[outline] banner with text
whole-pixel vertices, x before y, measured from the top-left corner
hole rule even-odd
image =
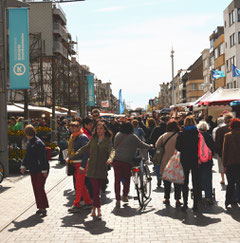
[[[10,89],[29,89],[29,40],[28,17],[28,8],[8,8],[9,16],[9,61],[10,83]]]
[[[88,87],[88,106],[94,106],[95,104],[94,89],[94,75],[87,75]]]

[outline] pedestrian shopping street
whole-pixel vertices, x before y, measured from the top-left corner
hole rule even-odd
[[[128,204],[122,205],[120,209],[116,209],[115,205],[113,181],[113,168],[109,173],[109,184],[106,191],[106,194],[102,194],[102,220],[93,220],[90,216],[90,210],[83,210],[74,214],[70,214],[67,210],[71,206],[74,199],[72,176],[67,176],[65,167],[61,165],[57,164],[57,159],[50,162],[51,167],[50,174],[47,180],[46,185],[50,207],[48,211],[47,216],[42,218],[35,214],[36,207],[29,175],[18,175],[5,178],[0,187],[0,213],[1,217],[0,226],[0,238],[2,243],[9,242],[79,242],[83,243],[98,242],[191,242],[239,242],[240,234],[239,228],[240,216],[240,207],[231,208],[226,211],[224,207],[225,187],[221,187],[220,182],[220,176],[217,172],[216,160],[213,170],[213,184],[216,191],[216,199],[217,203],[213,206],[201,206],[197,214],[193,214],[191,208],[193,200],[189,199],[189,208],[185,214],[180,210],[175,208],[175,202],[172,192],[170,200],[172,204],[167,207],[162,203],[163,197],[163,187],[156,189],[156,177],[153,174],[152,189],[152,199],[146,208],[143,212],[138,212],[138,201],[134,199],[136,193],[131,182],[130,200]]]

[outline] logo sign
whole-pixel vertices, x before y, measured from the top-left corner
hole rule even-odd
[[[10,89],[29,89],[29,41],[28,18],[28,8],[8,8],[9,16],[9,59],[10,81]]]
[[[94,89],[94,75],[86,75],[88,83],[88,106],[94,106],[95,104]]]

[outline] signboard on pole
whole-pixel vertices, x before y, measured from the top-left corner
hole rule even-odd
[[[8,8],[9,18],[9,61],[10,83],[10,89],[29,89],[29,40],[28,17],[28,8]]]
[[[94,75],[85,75],[87,76],[88,86],[88,106],[94,106],[95,104],[94,89]]]

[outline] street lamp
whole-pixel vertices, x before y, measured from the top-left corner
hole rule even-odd
[[[175,99],[174,86],[174,53],[173,46],[171,52],[170,58],[171,56],[172,68],[172,105],[176,104],[175,103]]]

